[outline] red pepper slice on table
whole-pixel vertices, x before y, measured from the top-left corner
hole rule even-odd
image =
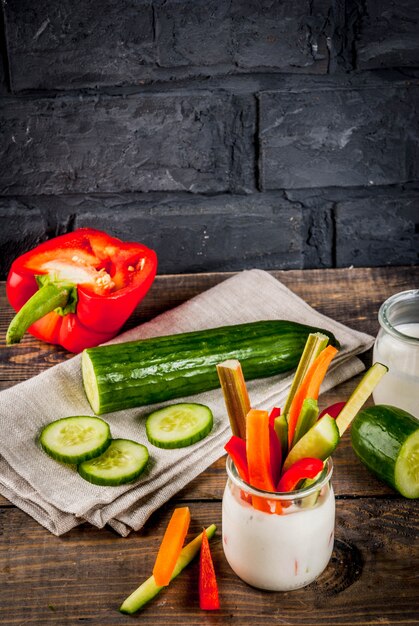
[[[73,232],[59,236],[41,244],[32,250],[20,256],[13,262],[7,279],[6,292],[11,306],[18,312],[9,327],[6,338],[8,344],[18,343],[27,329],[35,337],[48,343],[59,344],[69,351],[74,353],[107,341],[116,335],[151,286],[157,270],[157,258],[154,251],[139,243],[124,242],[101,231],[88,228],[81,228]]]
[[[286,471],[285,471],[280,480],[277,487],[277,491],[284,492],[294,491],[298,486],[299,482],[304,479],[313,479],[323,470],[324,465],[322,460],[315,458],[303,458],[296,462]]]
[[[202,535],[202,539],[200,555],[199,584],[199,594],[200,608],[203,610],[216,610],[220,608],[218,588],[215,572],[208,539],[206,532],[204,531]]]

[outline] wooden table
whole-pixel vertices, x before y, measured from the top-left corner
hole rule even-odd
[[[123,539],[107,528],[99,530],[85,524],[60,537],[55,537],[26,514],[0,496],[0,572],[0,624],[72,625],[86,623],[98,626],[130,624],[290,624],[419,624],[417,573],[419,569],[417,546],[418,515],[416,502],[404,499],[369,474],[356,458],[346,436],[334,455],[335,473],[333,481],[337,499],[336,541],[332,560],[319,580],[305,589],[284,593],[261,592],[244,584],[232,573],[224,557],[221,542],[221,502],[225,479],[225,458],[219,460],[152,516],[143,529]],[[392,293],[419,286],[419,267],[402,268],[277,271],[272,273],[319,311],[355,328],[375,335],[378,329],[377,314],[379,306]],[[134,618],[120,614],[118,608],[122,600],[150,574],[158,545],[174,505],[189,505],[192,514],[191,535],[199,533],[203,526],[215,522],[219,529],[211,544],[220,590],[221,610],[214,613],[199,611],[197,587],[197,562],[188,567],[177,579]],[[4,333],[12,314],[1,287],[1,313],[0,388],[7,388],[69,357],[63,350],[43,344],[28,336],[17,347],[5,348]],[[143,304],[130,321],[130,326],[138,324],[225,279],[229,274],[159,276]],[[354,387],[356,378],[322,396],[324,404],[346,398]],[[368,352],[363,358],[368,365],[372,356]]]

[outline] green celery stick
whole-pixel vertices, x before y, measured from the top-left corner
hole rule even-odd
[[[120,607],[120,613],[133,614],[141,608],[158,594],[165,586],[157,586],[153,574],[145,581],[132,593],[125,600]],[[202,532],[184,547],[177,560],[171,579],[172,580],[180,574],[183,570],[194,558],[199,553],[202,541]],[[205,531],[210,540],[216,531],[216,526],[212,523]]]
[[[274,423],[274,427],[275,431],[280,443],[281,447],[282,455],[282,459],[286,459],[285,458],[288,452],[288,424],[286,418],[287,417],[283,414],[275,418]]]
[[[340,435],[341,437],[351,423],[378,383],[388,370],[388,367],[376,361],[364,375],[339,414],[336,420]]]
[[[301,437],[314,425],[318,418],[319,413],[317,401],[311,398],[306,398],[303,403],[297,422],[295,430],[292,445],[293,447]]]
[[[282,411],[284,415],[287,415],[291,405],[294,396],[310,366],[322,350],[327,346],[329,339],[327,336],[319,332],[315,333],[310,333],[308,336],[305,347],[302,354],[293,379],[291,387]]]

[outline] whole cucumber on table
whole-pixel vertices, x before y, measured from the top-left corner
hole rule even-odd
[[[216,368],[217,363],[234,358],[241,362],[244,375],[247,380],[268,377],[292,370],[297,366],[309,334],[320,331],[329,336],[331,345],[339,345],[332,333],[291,321],[275,320],[254,322],[153,338],[86,349],[82,355],[82,374],[85,391],[94,413],[98,415],[109,412],[161,402],[175,398],[196,394],[219,387],[219,380]]]
[[[399,408],[388,405],[376,405],[360,411],[352,423],[351,432],[352,447],[359,458],[374,474],[394,488],[402,495],[408,498],[419,498],[419,420],[409,413]]]

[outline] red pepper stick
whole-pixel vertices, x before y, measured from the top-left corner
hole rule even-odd
[[[323,461],[316,458],[303,458],[292,465],[282,476],[277,487],[277,491],[284,492],[294,491],[301,480],[309,478],[310,479],[314,478],[323,470]]]
[[[240,477],[246,482],[249,483],[249,475],[247,458],[246,453],[246,442],[239,437],[233,435],[224,447],[226,451],[232,459]]]
[[[330,415],[332,418],[336,419],[347,402],[338,402],[331,405],[322,411],[321,412],[318,418],[319,419],[325,415],[326,414]]]
[[[116,335],[151,286],[157,269],[157,258],[155,252],[141,244],[124,242],[101,231],[83,228],[47,241],[19,257],[13,262],[8,276],[6,288],[10,304],[18,312],[9,327],[6,338],[8,344],[18,343],[27,329],[37,339],[60,345],[72,352],[79,352],[85,348],[94,346],[109,340]]]
[[[281,472],[282,454],[281,442],[280,441],[275,430],[273,423],[271,423],[271,416],[269,416],[269,421],[268,428],[269,432],[270,454],[270,461],[272,477],[274,484],[276,484],[279,478]]]
[[[208,538],[205,532],[203,531],[200,555],[199,584],[199,594],[200,608],[204,610],[216,610],[220,608],[217,581],[209,544]]]
[[[281,408],[279,407],[273,407],[270,412],[269,415],[269,424],[274,427],[275,419],[281,415]]]

